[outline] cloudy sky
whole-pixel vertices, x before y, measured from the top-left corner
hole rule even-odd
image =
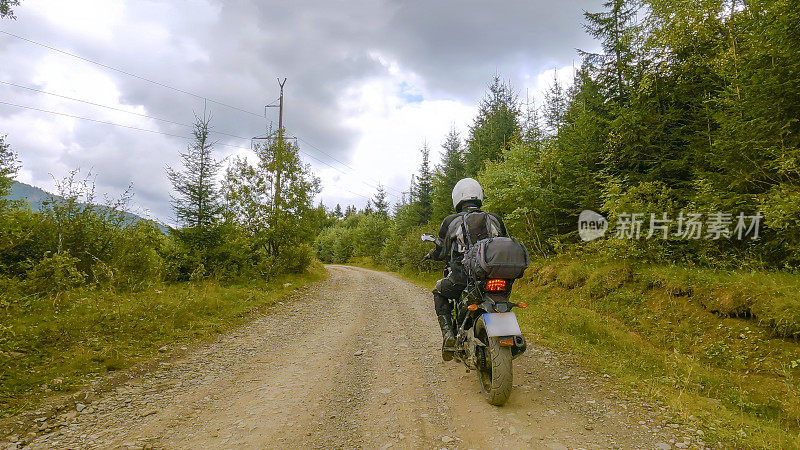
[[[227,134],[248,138],[263,133],[269,121],[277,122],[277,108],[263,109],[278,97],[277,77],[286,77],[284,125],[298,139],[303,156],[322,180],[321,200],[329,207],[337,203],[363,205],[381,181],[395,201],[420,163],[419,149],[426,141],[432,148],[435,163],[445,134],[453,125],[464,137],[489,80],[497,72],[522,94],[538,98],[555,76],[568,81],[577,60],[575,48],[594,50],[598,46],[581,29],[582,11],[599,9],[600,0],[541,1],[390,1],[382,0],[265,2],[253,0],[134,1],[130,0],[23,0],[15,10],[17,21],[0,21],[0,131],[23,161],[18,180],[50,190],[72,169],[95,173],[98,192],[116,195],[132,182],[136,207],[154,218],[172,223],[165,166],[176,166],[190,130],[186,127],[205,106],[211,110],[218,141],[216,153],[219,158],[248,154],[250,142]],[[83,120],[70,115],[123,125],[130,128]],[[83,100],[117,109],[103,108],[63,97]],[[3,102],[66,115],[60,115],[8,105]]]

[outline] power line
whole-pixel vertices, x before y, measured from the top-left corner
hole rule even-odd
[[[299,149],[298,146],[298,151],[311,158],[345,175],[351,175],[347,172],[346,172],[339,168],[334,166],[329,163],[318,158],[314,156],[309,153]],[[362,180],[358,180],[363,184],[374,189],[377,189],[377,186],[372,185]],[[392,195],[395,199],[399,199],[396,194],[391,193],[387,191],[387,195]],[[372,198],[360,194],[356,194],[368,199]],[[347,191],[355,194],[355,193],[346,189]]]
[[[357,193],[345,188],[341,188],[347,192],[351,193],[351,194],[359,196],[370,201],[372,201],[372,198],[364,195],[362,194]]]
[[[266,107],[264,115],[256,113],[179,88],[138,75],[122,69],[68,52],[43,43],[32,40],[0,29],[1,33],[50,50],[105,68],[181,93],[258,117],[266,117]],[[191,125],[184,124],[161,118],[133,112],[88,101],[48,92],[8,82],[0,82],[20,88],[55,96],[96,106],[123,112],[178,125],[191,127]],[[27,107],[34,110],[112,125],[117,125],[132,129],[176,137],[184,137],[166,133],[117,124],[50,111]],[[356,169],[336,158],[304,139],[297,138],[301,141],[356,173]],[[298,150],[302,153],[346,175],[347,173],[317,158],[306,152]],[[223,132],[214,132],[214,133],[247,140],[251,139]],[[387,184],[386,188],[399,193],[403,193]],[[377,186],[361,181],[360,182],[377,190]],[[1,102],[8,105],[26,108],[25,106]],[[367,177],[376,183],[381,184],[379,180]],[[398,199],[397,194],[387,193]]]
[[[39,93],[57,97],[94,106],[129,114],[141,117],[155,120],[185,127],[192,128],[192,125],[187,124],[149,115],[111,106],[100,104],[86,100],[42,90],[10,82],[0,80],[0,83],[19,88]],[[212,130],[209,132],[242,139],[248,139],[233,134]]]
[[[356,171],[356,169],[349,165],[343,162],[304,139],[298,137],[298,139],[323,154],[324,154],[333,160],[354,171]],[[403,192],[392,187],[387,185],[386,188],[394,191],[399,194]],[[370,177],[368,178],[377,183],[381,184],[381,182]],[[377,189],[377,186],[374,187]]]
[[[56,48],[15,34],[0,29],[1,33],[50,50],[105,68],[157,85],[164,88],[172,90],[204,100],[208,102],[220,105],[245,113],[259,117],[264,117],[264,115],[253,112],[216,100],[188,91],[165,84],[118,68]]]
[[[102,124],[125,128],[133,130],[190,140],[190,137],[149,129],[91,118],[55,111],[7,102],[0,100],[0,104],[40,112],[92,122]],[[349,175],[340,169],[298,148],[299,152],[346,175]],[[245,150],[251,150],[251,148],[242,146],[217,142],[216,145]],[[371,197],[356,193],[345,188],[342,188],[346,191],[370,200]],[[247,140],[248,138],[232,135],[231,136]],[[176,122],[177,125],[190,126],[192,125],[183,124]]]
[[[278,132],[279,139],[283,139],[283,135],[284,131],[289,131],[284,128],[283,123],[284,92],[284,86],[287,80],[284,76],[282,81],[278,77],[278,83],[280,87],[279,104],[279,117]],[[352,170],[353,172],[357,172],[354,168],[336,158],[305,140],[301,138],[298,137],[294,138],[304,142],[321,153],[336,161]],[[363,181],[361,182],[366,185],[377,189],[377,187]],[[275,107],[275,105],[268,105],[264,108]],[[330,167],[334,167],[330,165],[326,163]],[[375,180],[379,184],[381,182]]]
[[[177,122],[132,111],[106,105],[100,104],[85,100],[34,88],[10,82],[0,80],[0,83],[19,88],[39,93],[87,104],[94,106],[108,109],[138,116],[177,125],[185,126],[185,124]]]
[[[121,124],[114,122],[106,121],[55,111],[49,110],[23,105],[16,104],[4,101],[0,101],[0,104],[26,109],[77,119],[89,121],[97,123],[130,129],[145,132],[184,139],[188,140],[192,139],[191,137],[164,132],[160,131]],[[218,142],[214,144],[227,147],[248,150],[251,148]],[[177,124],[191,127],[191,125],[177,123]]]
[[[97,123],[116,126],[135,130],[168,136],[189,139],[188,137],[164,132],[142,128],[106,121],[84,117],[56,111],[42,109],[34,107],[16,104],[8,102],[0,101],[0,104],[47,113],[62,116],[78,119],[90,121]]]

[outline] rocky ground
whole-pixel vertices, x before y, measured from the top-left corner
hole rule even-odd
[[[6,447],[55,448],[274,448],[554,448],[705,448],[701,432],[672,422],[667,408],[618,393],[607,376],[586,371],[570,356],[542,348],[531,348],[514,362],[514,391],[507,405],[495,408],[484,401],[474,372],[468,374],[462,365],[442,362],[439,350],[441,342],[429,292],[390,274],[345,266],[328,266],[331,277],[297,293],[294,299],[280,303],[244,327],[197,348],[187,349],[181,356],[157,363],[155,368],[104,393],[85,396],[57,414],[28,414],[29,431],[8,437]]]

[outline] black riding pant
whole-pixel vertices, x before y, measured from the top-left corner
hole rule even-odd
[[[435,310],[437,315],[449,315],[452,310],[452,306],[449,300],[458,298],[466,286],[466,276],[460,271],[450,270],[448,276],[438,281],[433,291],[434,303]]]

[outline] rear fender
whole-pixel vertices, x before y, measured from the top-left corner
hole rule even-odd
[[[474,336],[479,339],[486,338],[487,334],[484,322],[482,317],[478,317],[475,321],[473,329],[474,329]],[[487,343],[483,343],[484,345]]]

